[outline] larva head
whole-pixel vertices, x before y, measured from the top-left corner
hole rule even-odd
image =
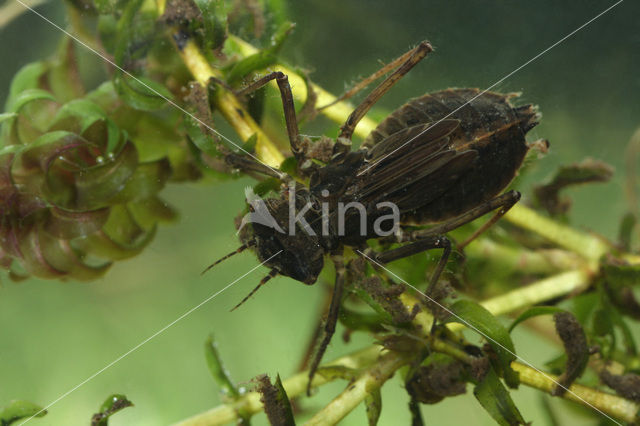
[[[244,216],[240,225],[241,240],[251,242],[260,260],[280,274],[287,276],[307,284],[314,284],[323,267],[325,251],[318,233],[302,226],[296,221],[290,221],[289,217],[305,207],[296,205],[296,209],[289,209],[289,200],[286,194],[277,199],[272,198],[264,199],[257,197],[251,191],[247,191],[247,200],[250,212]],[[312,211],[305,219],[310,223],[314,223]]]

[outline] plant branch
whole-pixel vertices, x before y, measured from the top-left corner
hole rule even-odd
[[[273,67],[288,75],[289,81],[293,89],[293,94],[295,101],[301,104],[305,102],[307,98],[307,91],[305,81],[298,73],[280,63]],[[320,112],[328,118],[333,121],[340,124],[344,123],[347,118],[355,108],[350,102],[340,101],[335,104],[321,110]],[[230,35],[227,42],[233,45],[235,51],[239,52],[244,57],[257,53],[258,49],[236,36]],[[317,102],[321,105],[326,105],[334,102],[337,98],[332,94],[328,92],[318,85],[311,83],[311,87],[317,96]],[[359,123],[354,133],[358,136],[364,138],[377,126],[376,122],[365,116]],[[276,87],[276,81],[269,83]]]
[[[503,218],[520,227],[535,233],[558,245],[559,246],[572,251],[582,256],[588,260],[597,262],[603,255],[611,250],[611,246],[601,239],[559,223],[538,213],[532,209],[520,203],[512,207]]]
[[[500,266],[501,273],[505,274],[511,272],[522,274],[548,274],[577,269],[585,267],[585,260],[580,256],[572,252],[561,249],[546,249],[532,250],[500,243],[488,238],[478,238],[465,248],[465,256],[469,258],[478,258]]]
[[[538,281],[525,287],[517,289],[484,301],[480,304],[494,315],[506,314],[532,305],[584,290],[590,285],[590,274],[582,270],[575,270],[558,274]]]
[[[618,396],[589,387],[573,383],[562,396],[562,398],[573,401],[590,408],[598,410],[614,418],[628,422],[633,422],[637,420],[637,414],[640,410],[640,405],[634,402]],[[554,390],[559,379],[557,376],[547,373],[542,374],[535,369],[514,360],[510,365],[519,375],[521,384],[537,389],[549,394]],[[436,351],[447,354],[466,363],[472,363],[475,358],[451,344],[441,339],[431,339],[431,348]]]
[[[241,408],[245,413],[254,414],[262,410],[263,406],[260,400],[261,396],[258,392],[252,391],[241,396],[231,403],[221,405],[212,409],[179,422],[173,426],[210,426],[226,424],[232,422],[238,418],[237,411]],[[353,369],[359,369],[370,365],[378,359],[381,349],[379,346],[371,346],[335,360],[325,365],[328,366],[341,366]],[[283,386],[290,398],[296,397],[305,393],[307,388],[308,378],[308,371],[304,371],[296,374],[288,379],[283,381]],[[314,386],[320,386],[333,380],[334,378],[327,379],[320,374],[316,374],[313,383]]]
[[[587,261],[581,262],[569,253],[559,262],[552,262],[541,253],[510,251],[505,247],[484,243],[469,249],[481,252],[491,249],[513,265],[524,261],[539,272],[548,272],[567,268],[571,270],[538,281],[530,285],[487,300],[480,304],[495,315],[509,313],[525,307],[581,291],[587,288],[602,256],[612,250],[611,245],[597,237],[574,229],[543,216],[523,205],[515,205],[505,218],[518,226],[538,234],[561,247],[579,255]],[[381,351],[378,346],[372,346],[328,364],[362,369],[360,375],[340,394],[310,420],[308,425],[333,424],[342,419],[369,395],[372,390],[378,389],[403,365],[409,361],[407,355],[389,351]],[[623,398],[580,385],[573,385],[563,397],[585,405],[595,407],[613,417],[627,421],[635,421],[639,405]],[[262,409],[259,393],[249,392],[231,403],[225,404],[181,422],[178,426],[215,425],[230,422],[237,418],[239,408],[248,413],[256,413]],[[221,88],[217,106],[244,139],[259,131],[254,122],[247,123],[248,114],[237,114],[238,102],[230,92]],[[221,77],[209,64],[193,42],[188,42],[181,54],[186,65],[201,84],[206,84],[210,77]],[[511,366],[519,373],[522,384],[547,392],[552,392],[556,378],[514,361]],[[301,372],[282,382],[290,398],[303,394],[307,384],[307,372]],[[277,65],[278,69],[289,75],[296,101],[303,102],[306,98],[304,79],[282,65]],[[353,109],[346,101],[321,111],[335,122],[342,122]],[[245,56],[256,53],[257,49],[232,35],[227,42],[234,44],[234,50]],[[413,321],[427,334],[431,328],[433,317],[423,310]],[[468,356],[463,351],[453,352],[442,339],[432,339],[436,348],[458,357]],[[313,84],[321,104],[330,103],[335,97]],[[376,127],[374,122],[365,119],[357,130],[362,137]],[[413,296],[404,292],[400,297],[409,310],[419,301]],[[313,386],[319,386],[333,379],[327,379],[317,374]],[[632,262],[640,262],[638,256],[626,254],[622,257]],[[448,325],[451,331],[459,331],[463,326],[457,323]],[[263,146],[275,147],[265,136]],[[270,155],[263,150],[258,155]]]
[[[327,415],[339,420],[367,397],[367,391],[380,386],[400,367],[408,362],[406,356],[393,352],[385,352],[379,360],[380,346],[375,345],[336,360],[326,365],[340,365],[352,368],[368,368],[360,375],[357,380],[317,414]],[[584,289],[589,284],[588,273],[581,271],[569,271],[536,282],[528,286],[485,301],[480,303],[494,315],[508,313],[525,307]],[[224,404],[176,424],[176,426],[208,426],[225,424],[237,419],[236,411],[240,408],[251,414],[262,410],[259,393],[249,392],[232,403]],[[290,398],[303,394],[308,380],[308,372],[301,372],[284,381],[283,385]],[[430,330],[433,319],[430,313],[423,310],[415,316],[414,321],[426,334]],[[533,370],[522,383],[534,387],[544,379],[544,375]],[[415,297],[406,292],[399,297],[410,310],[418,301]],[[318,374],[314,380],[313,386],[319,386],[330,381]],[[464,326],[456,323],[448,326],[453,331],[460,331]],[[618,401],[616,406],[630,407]],[[316,415],[312,422],[320,418]]]
[[[255,134],[257,138],[255,149],[257,157],[271,167],[278,167],[285,158],[275,143],[271,141],[261,128],[251,117],[232,92],[223,87],[218,87],[213,102],[216,107],[245,143]],[[222,74],[211,66],[194,41],[189,39],[182,48],[176,47],[186,66],[199,84],[206,88],[211,78],[222,79]]]
[[[640,410],[640,405],[624,398],[588,387],[577,384],[574,384],[569,387],[569,392],[565,392],[562,397],[588,407],[597,409],[616,419],[632,423],[638,421],[638,413]],[[514,361],[511,366],[519,375],[521,383],[545,392],[550,394],[556,386],[559,377],[547,373],[542,374],[530,367]]]
[[[49,1],[47,0],[22,0],[27,6],[14,1],[5,2],[0,8],[0,29],[2,29],[9,24],[15,19],[21,15],[29,10],[26,6],[32,8],[35,8]]]
[[[580,270],[563,272],[553,276],[539,280],[526,286],[480,302],[482,306],[494,315],[507,314],[529,306],[581,291],[590,286],[589,273]],[[413,322],[423,330],[430,331],[433,320],[432,314],[422,309],[415,317]],[[410,313],[414,305],[419,303],[415,296],[405,292],[400,295],[401,300]],[[447,326],[453,331],[458,331],[465,327],[461,324],[454,323]]]
[[[369,395],[374,391],[380,388],[400,367],[404,365],[411,359],[408,355],[395,352],[386,352],[366,370],[362,372],[356,380],[348,385],[346,389],[309,420],[304,426],[317,426],[331,424],[336,424],[354,409]]]

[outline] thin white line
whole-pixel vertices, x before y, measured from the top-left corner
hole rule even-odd
[[[417,288],[406,281],[378,262],[359,250],[355,251],[364,257],[401,281],[406,285],[410,287],[443,309],[466,325],[469,328],[475,331],[488,340],[493,342],[522,362],[542,375],[547,379],[571,394],[613,422],[620,426],[623,425],[602,411],[588,402],[572,391],[555,380],[544,372],[538,369],[533,365],[504,346],[469,323],[463,318],[459,316],[452,311],[421,291]]]
[[[360,176],[365,173],[377,164],[386,158],[414,140],[424,134],[424,133],[467,105],[522,69],[539,58],[543,55],[569,38],[624,1],[625,0],[620,0],[615,3],[591,19],[533,57],[520,66],[503,77],[466,102],[412,138],[394,150],[374,162],[357,175]]]
[[[64,29],[20,0],[14,0],[17,2],[71,38],[89,50],[102,59],[139,83],[170,104],[171,105],[192,118],[205,127],[217,135],[259,162],[268,167],[279,175],[281,172],[275,169],[244,149],[240,146],[186,110],[170,99],[166,97],[159,92],[142,81],[129,72],[124,69],[81,40]]]
[[[236,279],[226,286],[201,302],[181,315],[173,321],[154,333],[132,348],[105,366],[75,386],[63,394],[18,425],[19,426],[23,425],[32,419],[72,393],[82,386],[96,377],[123,359],[178,322],[183,319],[227,289],[252,272],[269,261],[282,252],[281,250],[258,265],[254,267],[244,274]]]

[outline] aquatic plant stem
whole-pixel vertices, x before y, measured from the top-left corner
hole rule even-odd
[[[590,408],[594,407],[612,417],[616,419],[631,423],[638,421],[638,413],[640,410],[640,405],[634,402],[618,396],[577,384],[574,384],[569,387],[569,392],[565,392],[562,397],[586,406]],[[521,383],[544,392],[550,394],[556,386],[558,380],[557,376],[546,373],[544,375],[532,368],[517,362],[512,362],[511,366],[519,375]]]
[[[254,414],[262,410],[263,406],[260,400],[260,394],[257,392],[249,392],[230,403],[221,405],[212,409],[176,423],[174,426],[209,426],[226,424],[234,421],[238,418],[237,411],[240,409],[247,413]],[[326,364],[328,366],[342,366],[354,369],[363,368],[374,363],[378,359],[381,349],[379,346],[371,346],[364,349],[340,358]],[[298,373],[291,377],[283,381],[283,385],[289,397],[292,398],[303,394],[306,392],[308,380],[308,371]],[[330,381],[318,373],[314,379],[313,386],[320,386]]]
[[[563,398],[591,408],[595,408],[614,418],[628,422],[637,421],[637,414],[640,409],[640,405],[634,402],[618,396],[589,387],[576,384],[569,386],[569,391],[563,394]],[[535,369],[515,361],[510,365],[519,375],[521,384],[537,389],[549,394],[555,389],[558,377],[548,373],[542,374]],[[430,346],[435,351],[447,354],[463,362],[471,363],[475,360],[472,356],[448,342],[441,339],[431,339]]]
[[[309,420],[305,424],[305,426],[316,426],[336,424],[360,404],[371,393],[382,386],[397,370],[408,362],[411,358],[406,354],[389,351],[380,356],[369,368],[365,370],[340,394]]]
[[[285,158],[275,143],[271,141],[261,128],[251,117],[233,93],[223,87],[218,86],[212,102],[241,138],[243,143],[255,135],[257,138],[255,148],[256,156],[269,166],[278,167]],[[222,75],[219,71],[211,66],[197,45],[193,40],[188,40],[184,45],[177,49],[184,63],[198,83],[206,88],[211,78],[221,79]]]
[[[508,221],[520,227],[540,235],[559,246],[572,251],[582,256],[586,259],[597,262],[603,255],[611,250],[611,246],[603,240],[592,235],[582,232],[560,223],[550,218],[546,217],[521,203],[512,207],[504,217]]]
[[[319,419],[331,419],[338,421],[364,400],[373,389],[382,385],[399,368],[411,360],[405,355],[389,351],[382,352],[380,347],[375,345],[336,360],[326,365],[340,365],[352,368],[363,368],[362,372],[351,385],[311,419],[309,424],[319,424]],[[583,271],[568,271],[536,282],[528,286],[482,302],[483,306],[495,315],[512,312],[530,305],[582,290],[589,284],[589,274]],[[575,396],[568,392],[562,397],[588,406],[585,401],[611,416],[626,421],[634,418],[640,407],[636,404],[623,398],[580,385],[573,385],[570,389],[575,392]],[[232,403],[222,405],[176,424],[176,426],[200,426],[225,424],[237,418],[236,410],[240,407],[250,413],[256,413],[262,409],[259,393],[249,392]],[[550,375],[541,373],[521,363],[515,362],[511,366],[521,374],[521,383],[549,393],[553,382]],[[305,391],[308,378],[307,372],[301,372],[284,381],[283,384],[290,398],[302,395]],[[456,352],[454,347],[442,339],[432,339],[433,348],[459,358],[469,355],[461,351]],[[414,322],[423,330],[430,331],[432,316],[424,310],[415,317]],[[415,297],[405,292],[400,296],[406,306],[411,307],[418,302]],[[319,386],[330,381],[318,374],[314,380],[314,386]],[[456,323],[448,326],[454,332],[462,329],[463,325]]]
[[[280,63],[271,67],[288,75],[289,80],[293,90],[294,100],[302,105],[307,99],[307,88],[304,80],[298,73]],[[323,109],[319,112],[331,120],[339,124],[343,124],[355,107],[350,102],[342,101]],[[238,52],[244,57],[257,53],[258,49],[236,36],[230,35],[227,43],[233,45],[233,50]],[[330,104],[336,100],[336,96],[328,92],[316,84],[311,83],[312,89],[317,96],[317,102],[318,106]],[[365,116],[358,124],[355,130],[354,134],[363,138],[367,136],[377,125],[375,121]],[[269,83],[276,87],[276,82]]]
[[[597,272],[599,259],[613,248],[598,237],[579,231],[548,218],[523,205],[516,205],[504,218],[520,227],[540,235],[551,242],[582,257],[582,262],[569,256],[560,263],[551,264],[536,253],[530,253],[530,260],[535,261],[535,267],[545,272],[566,268],[571,269],[480,303],[494,315],[513,312],[531,305],[582,291],[590,286],[593,275]],[[363,369],[352,383],[309,421],[309,425],[334,424],[343,418],[365,399],[372,391],[379,388],[402,366],[411,361],[407,355],[391,351],[383,351],[377,346],[372,346],[326,365],[340,365]],[[637,404],[623,398],[580,385],[573,385],[563,397],[587,406],[591,405],[613,417],[626,421],[634,421],[639,408]],[[256,413],[262,409],[259,393],[249,392],[233,401],[180,422],[179,426],[213,425],[224,424],[235,420],[239,409],[247,413]],[[206,84],[211,76],[219,78],[194,43],[189,42],[181,52],[186,65],[201,84]],[[550,393],[554,386],[555,377],[514,361],[511,366],[520,374],[522,384]],[[303,394],[307,384],[307,372],[301,372],[282,382],[289,396],[293,398]],[[303,78],[280,64],[272,67],[289,75],[296,101],[303,102],[306,98],[306,88]],[[321,111],[335,122],[342,123],[353,109],[346,101]],[[258,49],[232,35],[227,42],[232,44],[232,50],[246,56],[256,53]],[[234,116],[234,111],[229,111],[225,116],[240,135],[250,135],[240,117]],[[414,320],[425,332],[429,332],[433,318],[428,312],[421,311]],[[336,98],[316,85],[312,85],[320,105],[330,102]],[[433,348],[456,356],[454,349],[447,341],[433,338]],[[373,121],[365,120],[356,130],[362,136],[367,134],[376,126]],[[418,300],[406,292],[401,298],[407,307],[412,307]],[[227,106],[238,102],[231,93],[233,99],[221,98],[217,100],[219,110],[225,102],[230,101]],[[314,386],[319,386],[330,381],[318,374],[314,380]],[[514,261],[517,254],[501,250],[502,254]],[[450,331],[459,331],[464,327],[459,324],[450,324]],[[458,351],[457,357],[469,356],[462,351]],[[626,256],[631,261],[638,260],[633,256]],[[264,151],[259,151],[258,155],[263,159]],[[483,247],[493,249],[501,247]]]

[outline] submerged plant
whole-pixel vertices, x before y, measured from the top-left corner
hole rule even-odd
[[[336,123],[345,123],[353,107],[314,84],[303,72],[284,66],[278,52],[293,28],[281,1],[132,0],[69,0],[70,31],[83,45],[64,37],[52,59],[27,65],[14,77],[2,120],[0,159],[0,262],[12,280],[33,276],[52,279],[92,280],[104,274],[114,261],[137,255],[151,241],[160,223],[174,220],[177,212],[159,197],[166,182],[227,179],[246,174],[259,180],[250,193],[262,196],[281,189],[277,176],[286,174],[308,186],[309,170],[326,164],[339,140],[299,138],[305,150],[312,153],[306,163],[288,153],[286,137],[270,130],[282,113],[279,105],[274,107],[263,89],[249,95],[243,90],[274,69],[289,75],[299,116],[308,120],[321,113]],[[307,370],[284,380],[258,376],[255,391],[244,392],[230,378],[211,337],[205,345],[207,364],[227,403],[179,423],[185,425],[222,424],[236,420],[249,424],[251,416],[263,408],[272,424],[295,424],[305,389],[344,379],[348,387],[308,420],[308,424],[334,424],[364,401],[369,424],[376,424],[382,409],[380,389],[396,372],[403,377],[414,425],[423,424],[421,407],[472,390],[479,404],[501,425],[527,424],[509,393],[522,384],[590,408],[594,416],[635,424],[640,406],[640,362],[630,322],[640,319],[640,306],[633,295],[640,278],[640,259],[635,238],[637,207],[623,220],[618,244],[569,227],[565,215],[571,203],[557,194],[571,184],[606,181],[613,173],[607,165],[591,160],[561,168],[551,182],[536,188],[536,208],[516,204],[492,232],[484,234],[463,250],[466,260],[457,254],[439,280],[431,285],[426,296],[410,284],[427,282],[439,265],[422,255],[398,261],[390,271],[347,249],[344,255],[345,284],[339,320],[349,333],[363,330],[374,336],[375,344],[321,366],[310,384]],[[565,350],[542,370],[529,364],[517,350],[510,333],[518,324],[539,315],[552,315],[556,334]],[[88,48],[105,60],[106,80],[92,85],[77,67],[77,50]],[[126,398],[113,394],[94,417],[91,424],[106,424],[110,415],[132,404]],[[243,144],[236,144],[215,130],[220,116],[233,127]],[[454,240],[465,241],[480,228],[473,222],[451,232]],[[354,131],[361,136],[371,133],[376,123],[365,117]],[[3,423],[44,412],[31,406],[19,416],[7,415]],[[464,327],[477,332],[485,341],[471,340],[461,333]],[[518,314],[508,328],[496,316],[510,313]],[[513,291],[513,282],[528,283]],[[374,248],[390,245],[382,240]],[[630,193],[635,194],[633,174]]]

